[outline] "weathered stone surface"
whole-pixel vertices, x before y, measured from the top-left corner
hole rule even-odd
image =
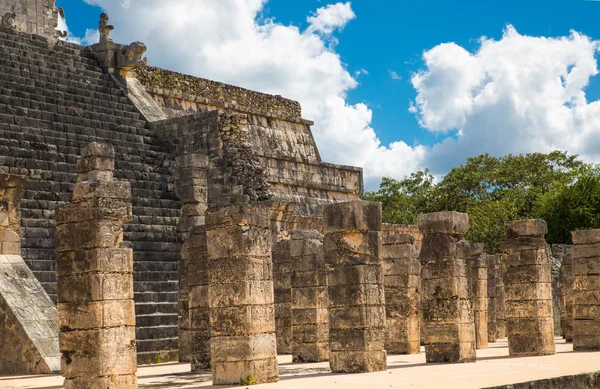
[[[221,277],[221,261],[230,259],[250,263],[258,260],[270,264],[272,241],[269,219],[265,219],[260,215],[269,215],[270,208],[265,205],[233,205],[220,209],[210,210],[207,214],[206,234],[208,266],[208,294],[211,366],[214,384],[264,383],[278,381],[277,352],[275,333],[275,321],[273,285],[270,273],[267,279],[255,279],[256,273],[245,273],[245,279],[234,282],[229,282]],[[227,247],[241,244],[244,248],[240,250]]]
[[[471,246],[461,238],[468,229],[468,215],[454,212],[441,212],[432,214],[419,215],[419,227],[424,235],[419,259],[421,264],[423,323],[423,334],[426,351],[426,362],[431,363],[452,363],[475,362],[476,356],[476,342],[473,310],[470,298],[466,261],[471,252]]]
[[[18,31],[39,35],[51,41],[55,41],[59,37],[57,29],[59,13],[62,13],[62,9],[55,6],[55,0],[0,0],[0,15],[4,16],[8,12],[14,13],[13,28]],[[66,37],[66,33],[61,32],[61,36]]]
[[[487,348],[488,344],[488,270],[487,257],[483,250],[483,244],[472,244],[471,255],[467,261],[468,268],[469,290],[469,294],[473,309],[476,337],[476,346],[478,349]]]
[[[97,177],[106,180],[102,183],[89,181],[89,169],[79,168],[79,182],[75,187],[74,192],[87,194],[57,210],[57,237],[58,315],[60,331],[61,372],[65,379],[65,388],[89,387],[118,388],[137,388],[135,375],[137,368],[135,329],[135,310],[133,300],[133,258],[131,249],[120,248],[123,222],[130,220],[130,209],[124,206],[125,212],[111,213],[101,209],[106,203],[94,200],[113,198],[114,192],[119,193],[119,199],[130,200],[130,194],[123,190],[129,186],[112,181],[112,166],[107,165],[104,170],[109,173]],[[85,163],[94,170],[106,155],[113,153],[112,148],[92,143],[82,151],[82,157],[90,159]],[[79,215],[86,212],[95,215],[93,219],[83,221],[67,217],[69,211]],[[87,189],[78,190],[82,185]]]
[[[275,305],[275,319],[277,339],[277,348],[278,354],[288,354],[292,353],[292,275],[296,264],[291,259],[291,240],[282,240],[273,244],[272,262],[273,266],[274,297]]]
[[[546,223],[539,220],[523,220],[506,223],[507,241],[503,243],[506,270],[504,280],[505,290],[506,324],[510,355],[545,355],[554,354],[555,350],[554,341],[554,324],[552,304],[552,295],[549,254],[549,249],[542,236],[547,232]],[[524,238],[535,238],[522,244]],[[537,246],[532,243],[538,240]]]
[[[507,337],[506,320],[506,315],[507,309],[504,276],[505,278],[507,262],[505,255],[498,255],[496,258],[495,274],[496,282],[496,301],[495,299],[496,307],[496,335],[499,340]]]
[[[558,306],[560,314],[560,325],[562,334],[567,342],[572,342],[573,326],[573,320],[575,311],[573,297],[574,278],[573,275],[573,263],[570,246],[565,246],[559,273],[559,302]],[[555,289],[555,285],[553,282],[553,292]]]
[[[600,350],[600,318],[597,313],[600,306],[600,285],[597,272],[600,255],[600,247],[597,243],[597,238],[600,234],[599,230],[588,230],[572,232],[574,244],[572,248],[572,297],[573,309],[572,332],[573,350],[578,351],[595,351]],[[568,289],[569,285],[565,285],[565,297],[568,297]],[[565,310],[569,302],[565,301]]]
[[[488,342],[491,343],[496,342],[497,338],[496,319],[496,314],[497,310],[496,306],[497,302],[496,293],[496,283],[497,279],[495,270],[497,262],[501,259],[501,255],[487,255],[488,275]]]
[[[330,366],[333,372],[357,373],[386,370],[386,354],[384,350],[386,321],[383,268],[381,254],[381,204],[364,202],[352,202],[325,206],[324,228],[325,234],[324,245],[325,264],[328,270],[327,279],[329,302]]]
[[[329,325],[326,314],[329,302],[327,286],[327,278],[323,253],[322,235],[315,231],[294,231],[289,242],[290,257],[294,270],[291,276],[291,290],[292,294],[291,311],[291,343],[293,362],[320,362],[329,360]],[[315,318],[310,322],[306,322],[301,318]],[[324,315],[319,313],[325,311]]]
[[[441,234],[445,234],[453,236],[462,236],[468,231],[469,223],[467,214],[463,213],[446,211],[442,212],[418,215],[418,223],[420,231],[425,235]]]

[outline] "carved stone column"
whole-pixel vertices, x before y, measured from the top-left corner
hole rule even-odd
[[[354,201],[347,203],[341,203],[326,205],[324,211],[324,240],[325,262],[329,270],[328,277],[330,340],[330,367],[333,372],[355,373],[364,372],[382,371],[387,369],[387,358],[384,348],[386,323],[383,272],[381,257],[381,203]]]
[[[487,287],[488,293],[488,343],[494,343],[497,339],[497,334],[496,325],[497,321],[496,316],[496,278],[497,280],[495,269],[497,261],[502,257],[499,255],[488,255],[486,259],[488,270],[487,279],[488,283]]]
[[[600,351],[600,230],[595,230],[585,230],[572,232],[573,247],[572,252],[573,289],[574,307],[573,334],[573,351]]]
[[[504,278],[506,270],[506,265],[502,255],[496,257],[495,273],[496,281],[496,334],[498,339],[503,339],[507,337],[506,314],[506,299]]]
[[[469,291],[473,309],[476,337],[476,345],[477,349],[488,348],[488,297],[487,293],[488,289],[487,284],[488,275],[487,260],[486,255],[483,251],[483,244],[473,244],[471,247],[471,254],[468,260],[469,284]]]
[[[574,282],[572,258],[572,248],[568,245],[565,249],[565,254],[561,265],[559,277],[560,291],[559,289],[560,324],[564,339],[568,342],[573,342],[573,323],[574,309],[573,292]]]
[[[327,277],[323,254],[323,235],[316,231],[302,231],[298,230],[293,232],[290,242],[290,256],[294,271],[291,278],[292,294],[291,341],[292,353],[294,362],[320,362],[329,360],[329,333]]]
[[[472,306],[469,299],[466,269],[466,260],[470,252],[470,246],[462,237],[468,230],[468,214],[453,212],[440,212],[429,214],[419,215],[418,221],[419,227],[424,236],[420,256],[421,263],[423,320],[426,344],[426,362],[431,363],[455,363],[476,362],[475,344],[475,331]]]
[[[504,259],[506,270],[504,279],[505,287],[506,323],[510,355],[514,356],[554,354],[555,350],[551,287],[551,273],[548,252],[548,246],[544,238],[547,231],[547,224],[541,220],[521,220],[506,222],[507,240],[503,243]]]
[[[271,259],[272,238],[269,206],[258,204],[237,204],[207,211],[206,219],[207,248],[209,265],[208,295],[210,322],[210,332],[211,364],[214,384],[245,384],[274,382],[278,380],[278,371],[273,298],[272,264]]]
[[[420,296],[421,282],[420,274],[419,249],[414,243],[414,239],[410,234],[389,235],[383,239],[383,260],[386,307],[386,321],[387,327],[385,349],[388,354],[418,354],[420,350],[420,306],[421,300]]]
[[[73,190],[72,203],[59,207],[56,213],[56,253],[58,284],[58,310],[60,333],[59,339],[62,356],[62,374],[65,378],[64,388],[137,388],[136,371],[135,313],[133,297],[133,258],[131,249],[120,247],[123,235],[123,223],[132,219],[130,182],[112,181],[114,162],[114,149],[109,145],[93,143],[82,150],[82,158],[77,162],[78,181]]]

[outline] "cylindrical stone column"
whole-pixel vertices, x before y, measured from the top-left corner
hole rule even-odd
[[[204,225],[199,225],[192,228],[187,239],[185,244],[186,256],[188,258],[187,273],[189,292],[189,332],[191,369],[193,372],[208,369],[210,368],[210,331],[209,312],[208,293],[208,259],[206,237],[206,229]]]
[[[402,234],[388,236],[383,238],[383,249],[382,253],[384,273],[384,284],[386,303],[386,323],[387,327],[385,349],[388,354],[418,354],[420,350],[420,291],[421,287],[419,253],[419,249],[414,243],[414,238],[410,235]]]
[[[476,349],[483,349],[488,347],[488,311],[487,278],[488,274],[486,254],[483,251],[484,245],[480,243],[471,245],[471,254],[468,260],[469,288],[469,293],[473,309],[476,338]]]
[[[573,330],[573,351],[600,351],[600,230],[594,230],[572,231],[572,239],[573,243],[572,252],[573,294],[574,311]]]
[[[505,267],[505,274],[504,279],[507,334],[509,346],[509,352],[511,356],[535,355],[545,355],[554,354],[555,350],[551,287],[551,273],[548,252],[548,246],[544,238],[547,231],[547,224],[541,220],[520,220],[506,222],[507,239],[503,244]]]
[[[326,205],[324,211],[324,248],[326,265],[329,269],[328,276],[330,338],[330,368],[335,373],[353,373],[382,371],[387,369],[387,357],[384,349],[386,321],[382,263],[381,262],[381,203],[354,201],[352,202]]]
[[[297,230],[292,233],[290,244],[290,253],[294,271],[291,278],[292,290],[291,347],[294,362],[320,362],[329,360],[329,332],[327,279],[323,251],[323,235],[316,231],[303,231]]]
[[[211,364],[214,384],[257,384],[278,381],[278,371],[273,298],[272,264],[271,259],[272,237],[270,226],[270,207],[260,204],[237,204],[208,211],[206,217],[206,231],[209,268],[208,293],[210,324],[210,334]]]
[[[418,220],[419,227],[424,236],[420,256],[421,265],[423,321],[426,345],[426,363],[453,363],[476,362],[475,329],[472,306],[469,298],[466,260],[470,253],[470,244],[461,238],[468,230],[468,214],[451,211],[419,215]]]
[[[506,326],[506,299],[504,278],[506,270],[505,262],[502,255],[496,257],[495,275],[496,279],[496,333],[497,339],[503,339],[507,337]]]
[[[570,246],[566,246],[560,270],[559,279],[559,299],[560,321],[560,325],[563,337],[568,342],[572,342],[573,338],[573,322],[574,310],[573,291],[574,281],[572,265],[572,249]]]
[[[488,343],[493,343],[497,341],[497,331],[496,326],[497,322],[496,315],[496,279],[497,279],[495,270],[496,264],[499,259],[500,255],[487,255],[486,258],[488,270],[488,278],[487,276],[488,284]]]
[[[65,377],[64,388],[137,388],[136,371],[135,314],[133,296],[133,262],[132,249],[120,248],[123,237],[123,223],[132,219],[130,182],[112,181],[115,154],[112,146],[93,143],[82,150],[82,158],[77,162],[78,181],[73,190],[72,203],[59,207],[56,212],[56,255],[58,312],[60,333],[59,340],[62,357],[61,373]]]
[[[281,240],[273,244],[272,258],[273,268],[274,297],[275,315],[275,320],[277,340],[277,348],[278,354],[289,354],[292,352],[291,345],[291,327],[292,305],[292,291],[291,280],[293,269],[293,265],[290,255],[290,240]]]

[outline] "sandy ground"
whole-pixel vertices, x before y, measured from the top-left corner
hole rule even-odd
[[[491,344],[489,349],[477,350],[478,362],[469,364],[426,364],[423,349],[420,355],[396,356],[388,356],[388,371],[384,372],[361,374],[332,374],[327,363],[303,364],[291,364],[291,356],[280,356],[280,381],[277,383],[253,386],[253,388],[306,389],[334,388],[347,389],[371,388],[375,389],[402,388],[460,389],[481,388],[499,385],[596,371],[600,370],[600,352],[588,353],[577,353],[572,351],[572,345],[564,342],[561,338],[557,338],[557,355],[541,357],[508,357],[507,340]],[[210,372],[199,374],[189,374],[189,364],[169,363],[161,365],[143,366],[138,368],[139,388],[212,388]],[[34,376],[16,377],[0,377],[0,388],[38,388],[43,389],[60,388],[63,380],[61,376]],[[218,388],[226,388],[229,386],[218,386]]]

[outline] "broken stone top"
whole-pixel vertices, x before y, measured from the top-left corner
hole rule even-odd
[[[482,243],[475,243],[471,244],[471,253],[470,251],[471,256],[481,255],[483,252],[484,248],[484,244]]]
[[[593,230],[581,230],[572,232],[572,241],[574,245],[583,244],[587,244],[600,243],[600,229],[595,229]]]
[[[375,202],[353,201],[350,202],[331,204],[326,205],[324,209],[324,233],[346,231],[350,230],[371,231],[381,231],[382,224],[381,217],[381,203]]]
[[[542,220],[536,219],[529,219],[527,220],[522,220],[508,221],[505,225],[508,238],[512,238],[522,236],[542,236],[548,233],[546,222]]]
[[[462,236],[468,231],[469,223],[468,214],[450,211],[446,211],[442,212],[425,214],[420,214],[418,217],[418,225],[420,230],[424,235],[441,234],[446,234],[456,236]]]
[[[115,154],[113,146],[105,144],[93,142],[81,150],[81,157],[77,162],[78,182],[89,181],[112,181],[114,168]]]

